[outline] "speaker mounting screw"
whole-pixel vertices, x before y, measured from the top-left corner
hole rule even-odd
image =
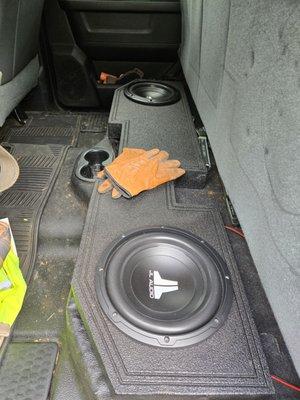
[[[214,321],[216,324],[219,324],[219,319],[217,318],[215,318]]]
[[[166,336],[164,338],[164,342],[167,343],[171,342],[170,341],[170,337]]]
[[[115,312],[113,312],[112,315],[113,318],[115,318],[119,315]]]

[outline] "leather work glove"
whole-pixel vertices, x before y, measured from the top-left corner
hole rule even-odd
[[[142,149],[132,148],[124,148],[121,154],[117,157],[114,160],[110,165],[112,165],[116,167],[117,168],[124,168],[124,165],[129,161],[141,155],[146,153],[146,150]],[[112,196],[113,198],[117,198],[121,197],[121,193],[115,188],[113,186],[109,179],[105,179],[104,182],[99,185],[98,188],[99,193],[105,193],[111,190],[112,190]],[[104,170],[97,174],[98,178],[102,179],[106,178]],[[159,151],[160,150],[155,151],[158,153]]]
[[[168,160],[169,154],[164,151],[160,151],[157,149],[153,149],[138,156],[123,164],[123,166],[111,164],[105,167],[104,173],[117,191],[126,198],[130,198],[138,194],[143,191],[152,189],[166,182],[176,179],[184,174],[185,170],[180,168],[180,161],[176,160]]]

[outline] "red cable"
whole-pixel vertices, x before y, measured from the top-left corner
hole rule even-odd
[[[300,387],[287,382],[288,381],[286,381],[281,378],[274,375],[271,375],[271,378],[278,383],[279,383],[284,386],[295,391],[300,392]]]
[[[242,230],[242,229],[232,226],[229,226],[225,225],[225,228],[230,231],[238,235],[243,238],[245,238],[244,234]]]
[[[288,382],[281,378],[274,375],[271,375],[271,378],[278,383],[288,388],[297,392],[300,392],[300,387],[292,384]],[[243,231],[239,228],[232,226],[227,226],[226,224],[225,228],[230,231],[238,235],[243,238],[245,238]]]

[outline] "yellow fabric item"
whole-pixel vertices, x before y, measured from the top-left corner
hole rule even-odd
[[[146,153],[146,150],[142,149],[134,148],[124,148],[121,154],[117,157],[114,160],[110,165],[120,169],[124,167],[127,163],[138,156],[142,155],[142,154]],[[122,195],[121,194],[117,189],[113,187],[112,183],[109,179],[105,179],[103,183],[98,186],[98,189],[99,193],[105,193],[111,190],[112,190],[112,197],[114,198],[118,198]],[[101,179],[105,178],[105,174],[104,170],[97,174],[97,177]],[[157,152],[159,151],[158,149]]]
[[[12,326],[22,306],[27,286],[22,275],[22,273],[19,267],[19,259],[12,250],[10,250],[4,261],[2,266],[0,269],[0,281],[7,279],[11,282],[12,286],[10,289],[0,290],[0,322]]]
[[[134,196],[145,190],[149,190],[169,181],[176,179],[184,174],[185,170],[180,168],[180,162],[177,160],[168,160],[169,154],[164,151],[160,151],[157,149],[153,149],[135,157],[121,165],[115,164],[111,164],[104,168],[104,172],[114,187],[125,197],[129,198]]]

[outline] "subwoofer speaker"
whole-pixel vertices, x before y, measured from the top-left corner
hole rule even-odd
[[[179,91],[171,85],[159,82],[153,81],[135,81],[125,87],[124,93],[127,98],[135,102],[146,105],[161,106],[173,104],[180,100],[181,96]]]
[[[226,264],[216,251],[200,238],[188,232],[174,228],[158,227],[130,232],[115,242],[107,251],[97,272],[96,283],[97,294],[101,307],[110,320],[122,331],[141,342],[157,346],[170,347],[180,347],[194,344],[210,336],[225,322],[231,307],[233,293],[231,283],[231,279]]]
[[[72,107],[99,107],[99,101],[96,92],[89,75],[91,67],[84,53],[76,46],[75,46],[70,49],[68,47],[64,52],[59,48],[54,50],[53,55],[53,59],[55,75],[57,95],[59,102],[65,106]]]

